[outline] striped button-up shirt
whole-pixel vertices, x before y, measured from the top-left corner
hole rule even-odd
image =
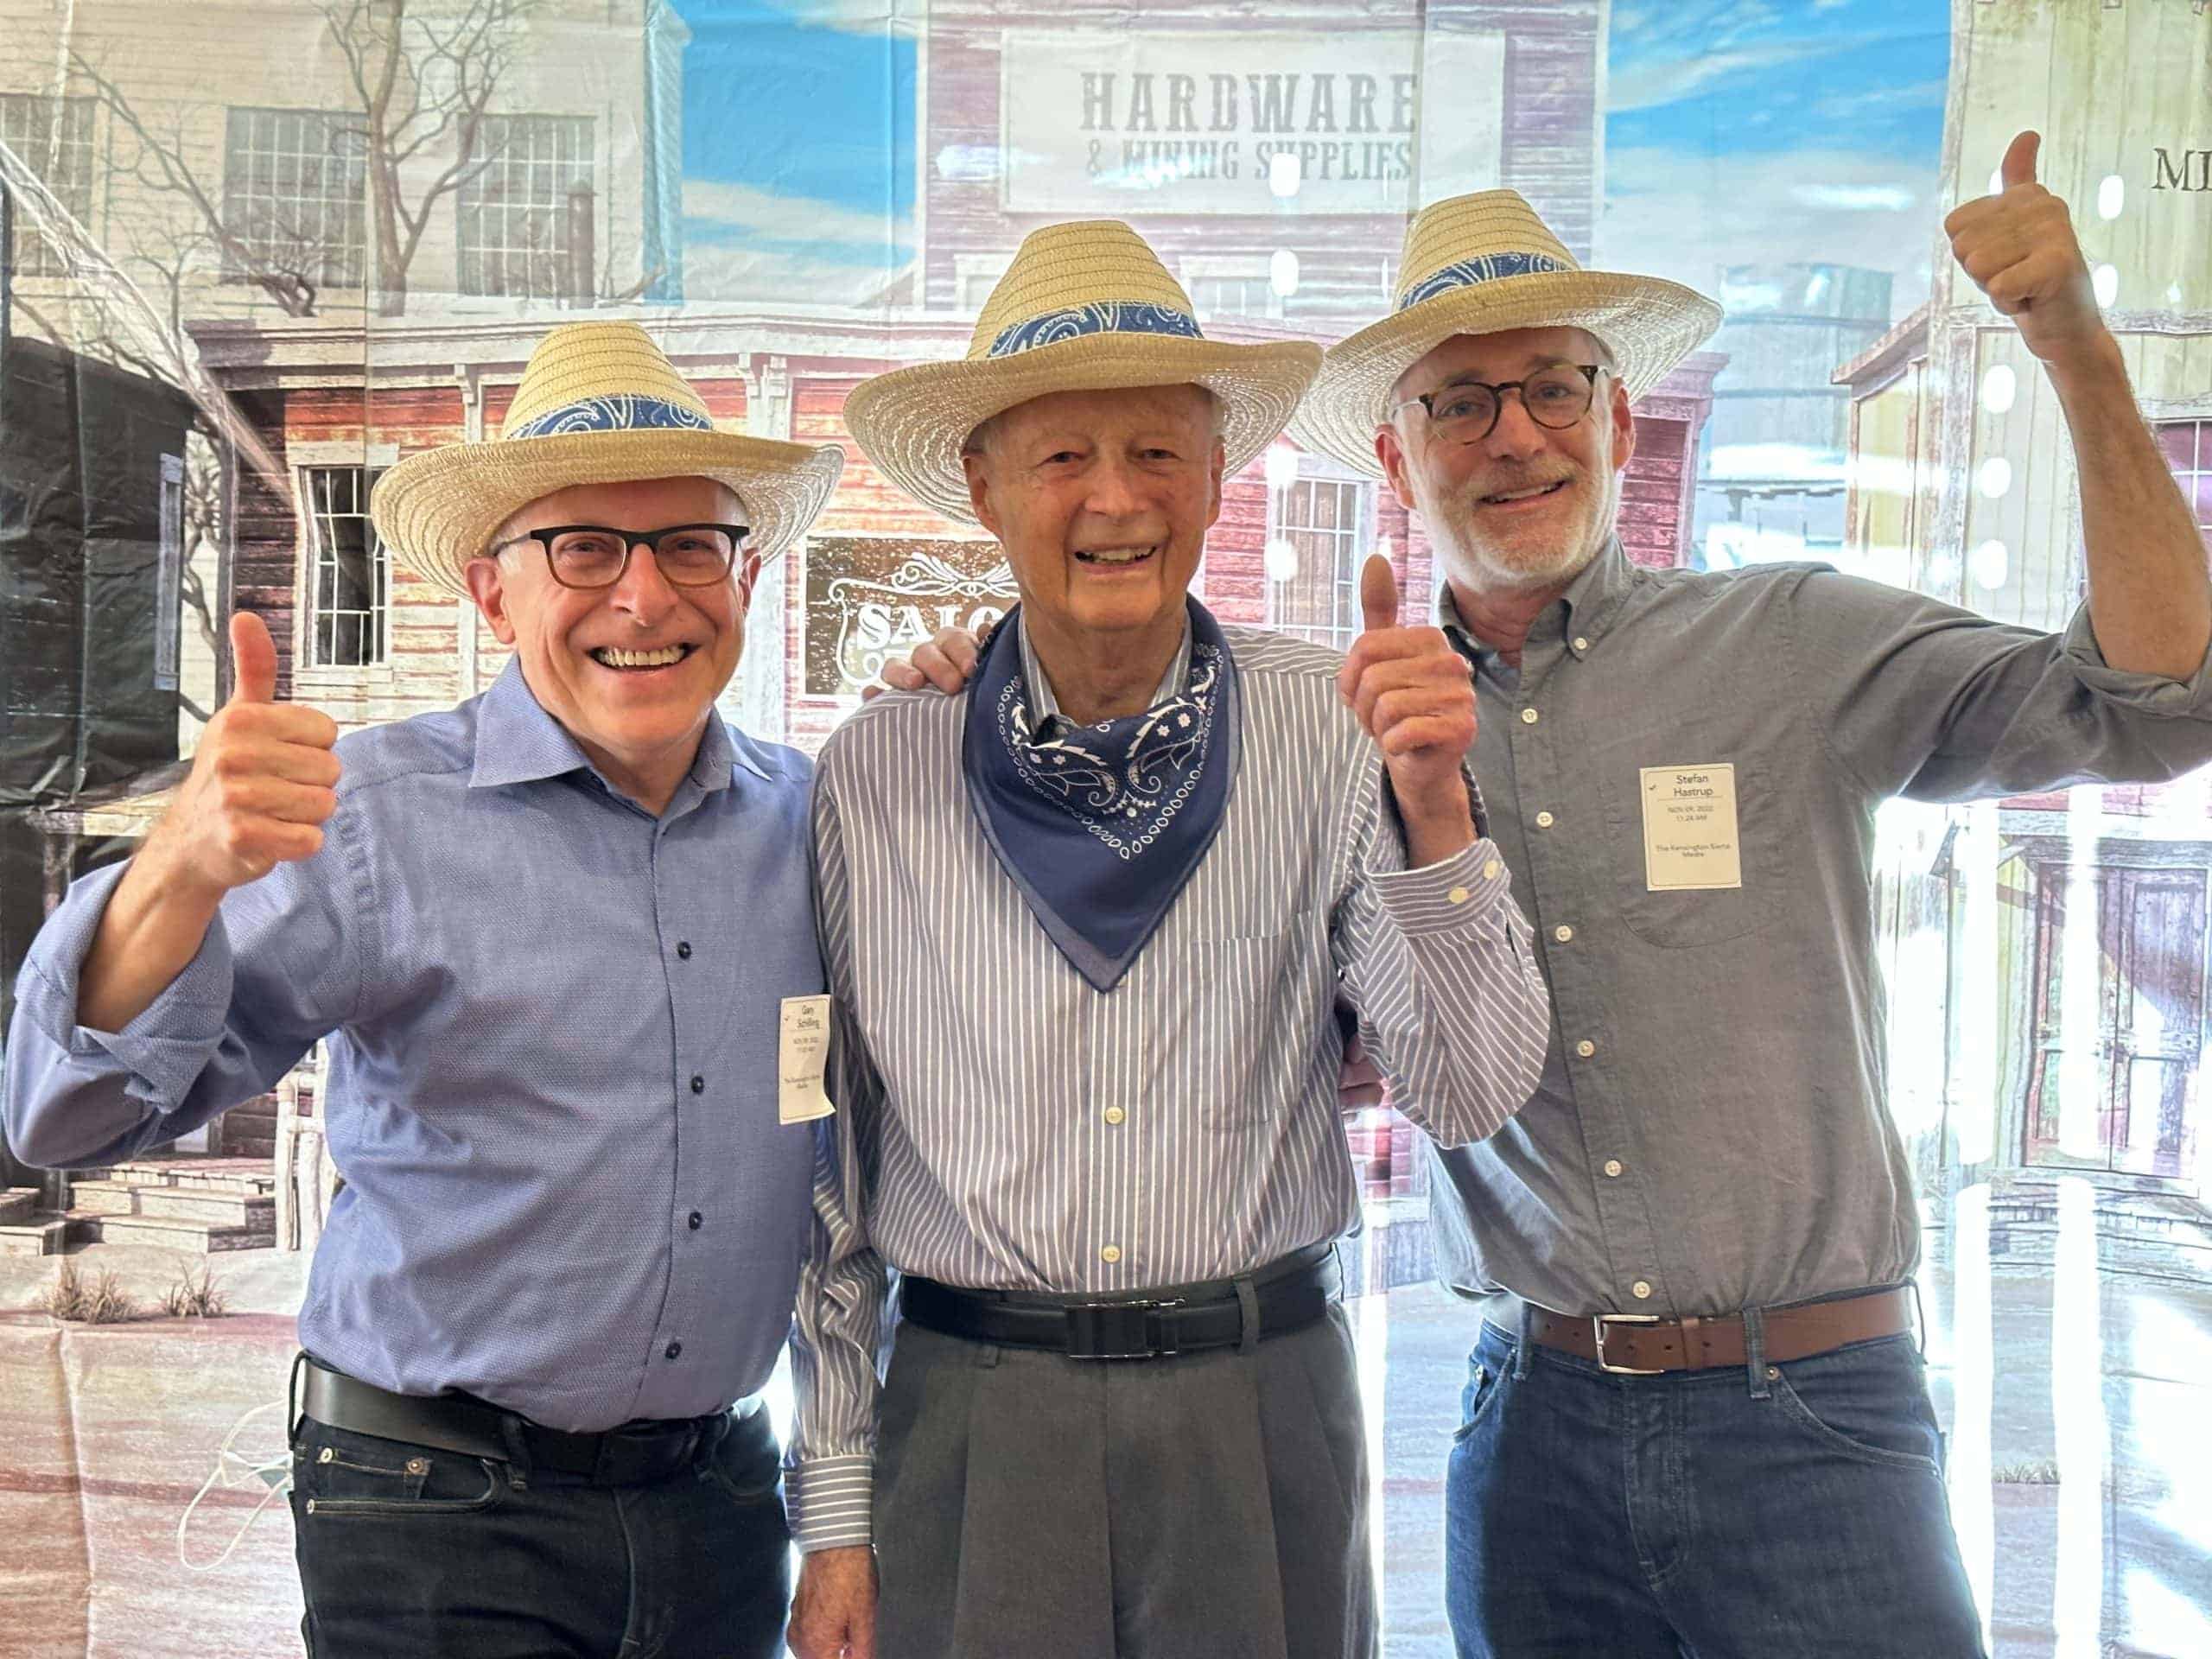
[[[1239,769],[1218,838],[1121,985],[1099,994],[1059,956],[975,825],[960,762],[966,701],[926,695],[880,697],[838,729],[822,753],[814,805],[824,961],[838,1011],[837,1136],[817,1179],[817,1249],[802,1275],[795,1357],[800,1402],[789,1494],[802,1548],[868,1542],[874,1424],[889,1267],[963,1287],[1113,1295],[1247,1272],[1357,1224],[1359,1198],[1338,1109],[1341,995],[1407,1111],[1441,1142],[1488,1136],[1517,1109],[1538,1079],[1548,1019],[1544,991],[1501,856],[1486,839],[1429,868],[1408,870],[1376,752],[1335,690],[1340,656],[1303,642],[1234,627],[1226,631],[1238,671]]]

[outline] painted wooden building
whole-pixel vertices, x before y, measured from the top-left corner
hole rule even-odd
[[[2091,1179],[2108,1233],[2182,1236],[2212,1261],[2201,1065],[2205,1046],[2212,825],[2203,775],[2164,787],[2082,789],[1951,814],[1949,829],[1899,830],[1895,845],[1940,855],[1891,868],[1893,996],[1943,1007],[1942,1067],[1909,1052],[1903,1090],[1932,1090],[1923,1116],[1941,1129],[1929,1156],[1993,1173],[2026,1237],[2050,1231],[2055,1176]],[[1954,43],[1940,209],[1982,195],[2015,132],[2042,132],[2041,180],[2067,201],[2148,423],[2212,540],[2212,10],[2154,0],[1953,0]],[[1862,569],[2037,630],[2063,626],[2085,592],[2078,475],[2056,393],[2011,321],[1991,308],[1939,244],[1929,302],[1835,373],[1852,399],[1847,544]],[[1915,953],[1915,937],[1948,941],[1949,970]]]

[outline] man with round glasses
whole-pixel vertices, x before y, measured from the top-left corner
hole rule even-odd
[[[713,707],[739,661],[748,596],[761,563],[799,537],[835,488],[842,454],[716,432],[700,398],[634,323],[588,323],[552,330],[524,372],[501,439],[410,456],[379,480],[372,512],[398,563],[476,607],[513,658],[490,690],[454,709],[338,738],[327,715],[275,699],[276,648],[257,616],[232,619],[237,692],[206,731],[187,782],[136,858],[78,882],[29,953],[5,1058],[4,1128],[17,1154],[51,1167],[105,1166],[174,1139],[274,1084],[315,1042],[327,1041],[327,1135],[342,1176],[300,1315],[292,1501],[309,1650],[344,1656],[644,1652],[766,1659],[780,1649],[789,1583],[779,1452],[759,1396],[785,1338],[808,1223],[822,1102],[798,1064],[823,1014],[808,860],[808,762],[727,727]]]

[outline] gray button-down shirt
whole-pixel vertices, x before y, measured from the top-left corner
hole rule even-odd
[[[1441,621],[1476,664],[1481,728],[1475,757],[1496,838],[1535,923],[1555,1021],[1541,1086],[1529,1104],[1487,1141],[1441,1152],[1435,1211],[1446,1276],[1471,1294],[1506,1290],[1560,1311],[1708,1315],[1905,1279],[1918,1261],[1918,1228],[1907,1160],[1885,1106],[1884,996],[1873,951],[1870,864],[1876,807],[1890,795],[1947,803],[2092,781],[2167,779],[2212,760],[2212,692],[2205,667],[2185,684],[2107,666],[2083,610],[2063,634],[2042,635],[1815,564],[1777,565],[1729,575],[1634,569],[1615,546],[1534,622],[1517,672],[1468,640],[1446,594]],[[1647,867],[1644,796],[1648,769],[1733,767],[1741,887],[1654,890]]]
[[[1241,1274],[1357,1224],[1360,1202],[1338,1112],[1339,995],[1357,1008],[1362,1034],[1422,1127],[1448,1142],[1492,1134],[1529,1096],[1545,1040],[1543,994],[1506,871],[1491,842],[1413,870],[1384,801],[1378,754],[1335,690],[1342,657],[1299,640],[1230,627],[1238,675],[1239,768],[1218,836],[1123,982],[1097,992],[1061,957],[976,827],[961,766],[965,698],[885,696],[842,724],[822,752],[814,804],[823,944],[843,1039],[834,1087],[841,1166],[821,1172],[816,1249],[803,1274],[794,1361],[800,1403],[790,1489],[792,1524],[804,1549],[867,1542],[887,1266],[962,1286],[1116,1295]]]

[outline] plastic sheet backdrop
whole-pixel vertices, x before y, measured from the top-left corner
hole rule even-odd
[[[1156,249],[1213,339],[1336,340],[1388,308],[1406,219],[1427,201],[1503,184],[1522,191],[1581,264],[1669,276],[1721,302],[1723,328],[1641,400],[1622,531],[1637,564],[1718,570],[1809,557],[2042,629],[2063,624],[2082,582],[2071,452],[2038,367],[1945,256],[1943,215],[1983,192],[2015,130],[2043,130],[2043,178],[2069,200],[2147,416],[2200,517],[2212,512],[2212,10],[2195,0],[1287,0],[1152,6],[1127,0],[283,0],[177,5],[0,3],[0,988],[67,882],[141,838],[227,692],[226,615],[251,607],[275,635],[281,690],[353,728],[445,707],[487,688],[505,653],[476,617],[387,554],[366,514],[379,472],[427,446],[496,436],[530,346],[550,324],[589,315],[642,321],[726,429],[847,447],[845,481],[811,537],[764,573],[727,714],[760,736],[817,747],[878,668],[945,626],[985,623],[1012,603],[1011,569],[984,537],[896,494],[849,442],[844,400],[868,376],[966,351],[979,308],[1024,235],[1056,219],[1126,218]],[[2212,1503],[2199,1452],[2212,1368],[2212,1248],[2202,1076],[2212,803],[2194,779],[1951,809],[1891,806],[1876,828],[1893,1108],[1922,1188],[1930,1357],[1967,1565],[1999,1654],[2212,1652]],[[274,1095],[131,1165],[63,1176],[0,1162],[0,1655],[153,1656],[299,1650],[282,1405],[308,1261],[335,1188],[313,1060]],[[1390,1659],[1443,1659],[1440,1482],[1473,1316],[1433,1283],[1425,1169],[1411,1126],[1382,1106],[1347,1116],[1368,1220],[1352,1250]],[[1438,580],[1421,526],[1373,480],[1282,440],[1230,480],[1197,591],[1217,616],[1344,645],[1357,631],[1357,572],[1381,550],[1419,605]]]

